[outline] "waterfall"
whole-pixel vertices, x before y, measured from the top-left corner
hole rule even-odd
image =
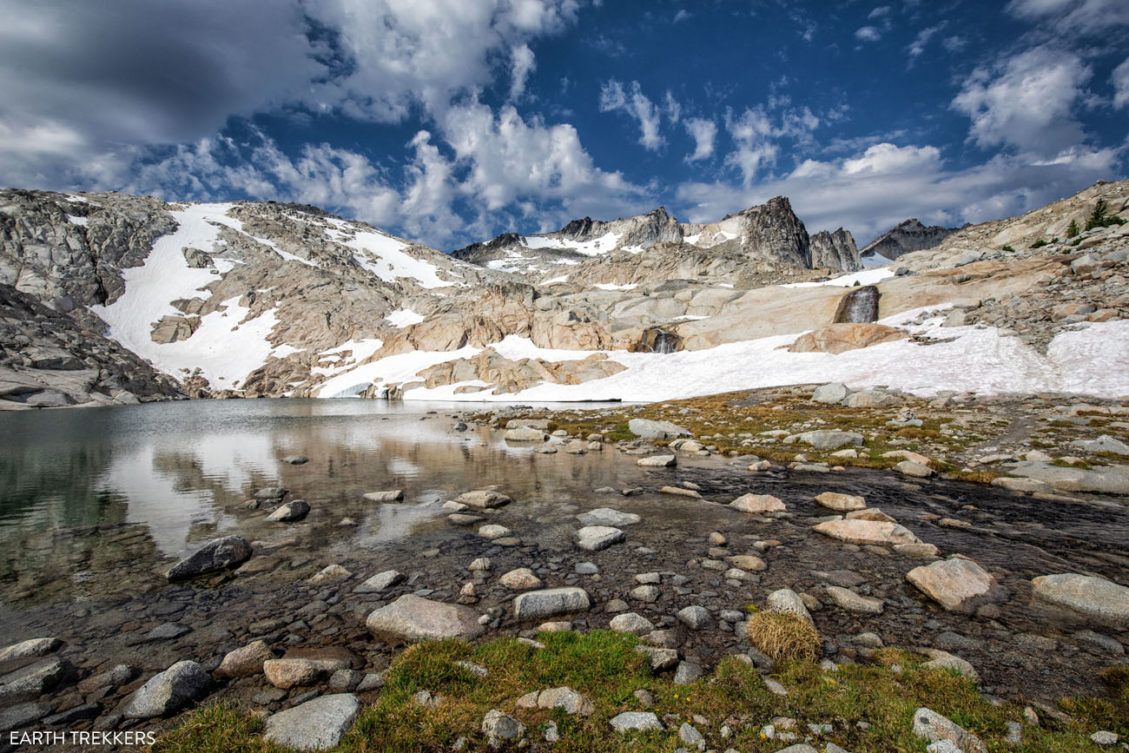
[[[644,330],[637,345],[632,349],[636,352],[648,352],[662,354],[669,354],[677,351],[682,347],[681,339],[677,334],[658,327],[650,327]]]
[[[661,354],[667,354],[675,352],[677,348],[677,338],[670,333],[660,330],[655,337],[653,347],[653,352]]]
[[[850,290],[841,299],[834,318],[834,323],[868,323],[877,321],[878,317],[879,291],[876,286],[865,286]]]

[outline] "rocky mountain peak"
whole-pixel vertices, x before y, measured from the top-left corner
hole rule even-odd
[[[879,257],[889,260],[894,260],[907,253],[932,248],[940,243],[955,230],[939,226],[925,226],[917,217],[905,220],[877,238],[861,250],[860,257],[873,259]]]
[[[811,255],[813,268],[824,268],[849,272],[861,269],[861,263],[858,250],[852,234],[847,230],[841,227],[833,231],[822,230],[810,236]]]

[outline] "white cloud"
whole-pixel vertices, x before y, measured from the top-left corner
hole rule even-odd
[[[1111,79],[1115,92],[1113,101],[1115,108],[1119,109],[1129,105],[1129,57],[1112,71]]]
[[[612,79],[601,85],[599,107],[601,112],[623,111],[637,121],[641,132],[639,143],[649,150],[655,151],[666,142],[660,134],[661,116],[660,111],[650,99],[643,94],[639,82],[633,81],[626,90],[622,82]]]
[[[492,61],[497,54],[506,55],[536,37],[561,32],[575,21],[579,6],[577,0],[484,0],[477,2],[449,0],[306,0],[307,13],[339,33],[340,51],[351,64],[349,73],[315,88],[311,100],[329,107],[340,107],[349,115],[385,122],[401,122],[417,104],[432,114],[441,114],[457,96],[489,84],[493,78]]]
[[[599,169],[583,147],[576,129],[570,124],[547,125],[539,118],[523,119],[512,106],[504,106],[496,114],[485,104],[475,102],[452,107],[442,121],[443,137],[454,151],[457,162],[467,168],[459,189],[488,213],[501,210],[519,199],[553,203],[580,211],[592,211],[592,207],[603,207],[596,212],[602,215],[611,210],[637,205],[644,192],[623,178],[622,174]]]
[[[888,6],[877,6],[868,14],[868,18],[872,19],[881,18],[889,15],[891,8]]]
[[[879,29],[874,26],[864,26],[856,29],[854,36],[859,40],[863,42],[874,42],[879,40],[882,35]]]
[[[731,111],[726,113],[725,124],[736,148],[726,156],[726,164],[735,168],[741,173],[743,185],[748,186],[768,167],[774,164],[780,152],[778,141],[785,139],[804,145],[810,144],[812,132],[820,125],[820,120],[807,108],[789,108],[787,99],[782,99],[778,114],[763,106],[748,108],[739,116],[734,116]]]
[[[972,119],[970,138],[982,147],[1013,146],[1022,151],[1043,156],[1052,155],[1080,143],[1084,135],[1080,124],[1073,113],[1075,104],[1083,96],[1083,87],[1091,76],[1091,69],[1074,53],[1043,46],[1022,52],[993,67],[976,69],[964,82],[962,90],[953,101],[952,106]]]
[[[537,68],[534,54],[527,44],[523,43],[512,48],[511,53],[511,83],[509,95],[511,100],[517,100],[524,94],[528,77]]]
[[[718,130],[716,123],[712,119],[690,118],[684,122],[684,126],[695,142],[695,149],[686,159],[690,162],[706,159],[712,156],[714,152],[716,138]]]
[[[684,8],[680,8],[676,13],[673,18],[672,23],[676,24],[689,19],[693,16],[689,11]]]
[[[844,226],[862,243],[911,216],[930,224],[958,225],[1021,213],[1072,193],[1100,178],[1107,177],[1119,158],[1118,149],[1078,150],[1041,165],[1017,156],[999,155],[983,165],[957,170],[948,169],[934,146],[873,145],[860,154],[830,161],[804,160],[790,173],[745,187],[721,183],[686,183],[676,193],[691,221],[708,221],[779,195],[787,195],[809,231]]]
[[[944,26],[944,23],[925,28],[918,32],[913,42],[908,46],[907,50],[911,59],[916,58],[923,54],[929,42]]]
[[[680,121],[682,110],[681,104],[675,98],[670,90],[666,90],[664,97],[664,113],[669,121],[676,124]]]
[[[1030,21],[1048,23],[1053,29],[1073,36],[1082,33],[1094,33],[1105,34],[1117,26],[1129,24],[1129,4],[1121,0],[1011,0],[1006,9],[1015,16]]]

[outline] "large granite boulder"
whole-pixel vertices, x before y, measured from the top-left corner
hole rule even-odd
[[[963,557],[953,556],[945,560],[940,560],[912,569],[905,578],[914,586],[949,611],[969,612],[984,601],[990,600],[998,589],[995,578],[974,561]]]
[[[588,610],[591,605],[587,591],[578,587],[562,587],[526,592],[515,597],[513,604],[514,617],[519,621],[538,619]]]
[[[439,602],[419,597],[412,594],[405,594],[395,601],[370,613],[365,624],[373,634],[384,639],[409,642],[454,638],[473,639],[483,633],[483,628],[478,621],[478,614],[473,610],[464,606]]]
[[[356,696],[349,693],[322,696],[274,714],[267,718],[263,737],[268,741],[301,751],[319,751],[335,747],[352,725],[360,709],[360,703]]]
[[[858,519],[844,519],[822,522],[813,527],[816,532],[847,543],[861,545],[892,545],[921,543],[919,539],[905,527],[896,523]]]
[[[1129,627],[1129,588],[1104,578],[1073,573],[1038,576],[1032,580],[1033,592],[1038,599],[1087,618],[1097,623],[1118,627]]]
[[[151,678],[133,694],[123,713],[127,719],[146,719],[164,716],[177,711],[205,696],[212,680],[206,671],[195,661],[185,660],[176,663]]]

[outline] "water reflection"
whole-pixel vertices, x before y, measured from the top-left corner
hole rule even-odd
[[[134,568],[156,566],[162,560],[183,555],[201,541],[227,531],[270,542],[297,535],[309,544],[371,547],[404,539],[416,526],[438,516],[443,501],[473,485],[502,484],[514,494],[526,494],[547,501],[568,499],[580,489],[615,482],[611,453],[600,453],[579,464],[573,456],[534,456],[528,447],[510,446],[486,431],[455,432],[444,414],[454,407],[365,401],[261,400],[183,402],[109,408],[0,415],[0,580],[20,582],[33,589],[49,579],[56,587],[91,569],[136,558]],[[263,513],[247,510],[241,502],[265,486],[284,486],[310,501],[316,510],[302,526],[284,526],[267,522]],[[375,506],[360,499],[364,491],[404,487],[407,499],[403,505]],[[281,459],[296,453],[310,458],[306,465],[291,466]],[[360,522],[354,531],[337,525],[344,516]],[[107,546],[116,547],[113,555],[102,559],[97,554]]]

